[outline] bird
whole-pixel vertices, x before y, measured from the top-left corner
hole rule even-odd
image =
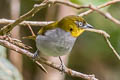
[[[35,40],[36,42],[37,51],[35,52],[34,57],[34,58],[38,56],[39,56],[39,51],[43,54],[47,56],[50,56],[59,57],[59,58],[61,62],[62,68],[64,68],[64,66],[62,60],[60,56],[66,55],[66,54],[70,53],[75,43],[77,38],[84,32],[86,28],[93,28],[93,26],[92,26],[85,21],[81,16],[73,15],[69,15],[58,21],[56,21],[45,26],[40,29],[37,35]]]

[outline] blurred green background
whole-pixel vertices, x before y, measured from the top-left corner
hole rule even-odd
[[[89,32],[84,32],[77,40],[73,49],[71,53],[64,58],[64,60],[66,64],[70,68],[74,70],[79,71],[83,73],[90,74],[95,74],[96,78],[98,78],[100,80],[120,80],[120,62],[106,43],[103,37],[103,36],[100,35],[95,33]],[[14,65],[19,65],[15,67],[17,67],[20,73],[23,77],[23,80],[71,80],[82,80],[84,79],[76,78],[66,75],[64,75],[57,71],[58,70],[52,71],[55,69],[49,68],[44,65],[47,69],[49,73],[47,74],[43,73],[28,57],[24,56],[23,56],[18,59],[12,57],[15,56],[15,55],[11,53],[12,56],[10,56],[10,52],[9,51],[8,58]],[[84,17],[88,23],[94,26],[94,28],[103,30],[110,34],[110,40],[113,46],[117,51],[119,54],[120,52],[120,25],[118,25],[112,22],[99,14],[95,12],[92,13],[85,16]],[[65,16],[70,15],[72,14],[77,15],[87,10],[87,9],[76,10],[72,8],[62,5],[54,5],[50,7],[47,7],[39,11],[33,18],[32,18],[28,20],[37,21],[53,21],[58,20],[64,17]],[[34,4],[38,4],[43,1],[41,0],[4,0],[0,0],[0,10],[1,10],[0,14],[0,18],[4,18],[11,19],[11,16],[14,17],[14,15],[11,15],[11,6],[15,4],[12,4],[12,1],[18,1],[16,4],[19,4],[19,7],[18,16],[22,15],[30,10],[34,5]],[[33,51],[32,49],[31,52],[35,52],[36,48],[35,46],[35,42],[31,40],[22,40],[22,38],[20,37],[31,35],[29,28],[26,26],[21,26],[19,30],[20,34],[18,34],[20,38],[24,43],[33,47]],[[112,16],[119,20],[120,20],[120,2],[115,4],[114,4],[103,9],[100,9],[105,12],[109,12]],[[81,5],[85,5],[92,4],[96,6],[103,4],[106,2],[111,1],[109,0],[69,0],[72,2]],[[33,29],[35,33],[41,28],[32,26],[32,30]],[[53,62],[57,59],[53,57],[49,59],[52,61],[53,59]],[[1,28],[4,25],[0,25]],[[16,79],[10,79],[13,80],[18,80]],[[13,8],[14,13],[16,13]],[[14,59],[12,61],[11,58],[13,58]],[[58,59],[58,64],[60,63]]]

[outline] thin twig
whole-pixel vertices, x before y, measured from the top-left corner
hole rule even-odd
[[[17,39],[13,38],[12,38],[8,36],[4,36],[6,35],[2,36],[2,38],[0,35],[0,39],[8,41],[13,44],[22,48],[27,49],[32,49],[32,47],[24,44],[25,43],[21,43],[23,42]]]
[[[28,24],[27,23],[29,30],[30,28],[30,30],[32,34],[32,36],[36,36],[33,30],[32,31],[32,27]]]
[[[104,36],[105,39],[108,45],[116,56],[117,56],[117,57],[120,61],[120,56],[114,48],[107,37]]]
[[[92,29],[84,29],[87,31],[94,32],[102,35],[109,38],[111,36],[109,34],[102,30]]]
[[[89,8],[97,12],[102,15],[106,18],[110,20],[116,24],[120,25],[120,21],[119,21],[113,17],[108,13],[105,13],[99,10],[99,9],[92,5],[90,5]]]
[[[0,44],[5,47],[13,50],[27,56],[31,58],[35,55],[32,54],[28,51],[17,46],[5,40],[3,40],[4,36],[0,36]]]
[[[27,56],[32,59],[33,59],[34,55],[34,54],[24,49],[20,48],[17,46],[5,40],[2,40],[2,37],[4,36],[0,36],[0,44],[5,47],[13,50],[17,52]],[[74,77],[78,77],[88,80],[98,80],[97,77],[96,79],[94,75],[89,75],[85,74],[72,70],[68,68],[66,68],[64,73],[66,73],[66,74]],[[42,58],[40,58],[40,59],[36,61],[36,65],[37,64],[41,67],[39,64],[40,64],[40,62],[47,65],[48,66],[49,66],[60,71],[62,71],[62,70],[59,66],[59,65],[53,63],[53,62],[46,60]]]
[[[111,49],[118,59],[120,60],[120,56],[119,55],[110,42],[108,38],[110,37],[110,35],[106,33],[106,32],[102,30],[90,29],[84,29],[87,31],[93,32],[103,35],[105,40],[106,40],[107,44],[109,47],[110,49],[111,47]]]
[[[120,2],[120,0],[113,0],[109,1],[105,3],[98,6],[96,7],[99,9],[103,8],[110,5],[114,4],[118,2]],[[88,15],[88,14],[93,12],[95,10],[89,10],[85,12],[84,12],[78,15],[80,16],[84,16]]]
[[[18,25],[23,26],[27,26],[28,23],[30,26],[44,26],[54,22],[55,21],[24,21],[22,22]],[[5,24],[5,25],[14,23],[16,21],[14,20],[4,19],[0,19],[0,24]]]
[[[40,62],[36,61],[35,62],[39,67],[40,69],[46,73],[48,73],[48,72],[43,66]]]

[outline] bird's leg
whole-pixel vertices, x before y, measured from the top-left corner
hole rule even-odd
[[[65,72],[65,69],[66,67],[60,56],[59,55],[59,59],[61,63],[61,65],[60,66],[62,71]]]

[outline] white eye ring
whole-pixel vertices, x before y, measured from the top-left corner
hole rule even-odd
[[[79,26],[83,26],[83,23],[81,22],[79,22]]]

